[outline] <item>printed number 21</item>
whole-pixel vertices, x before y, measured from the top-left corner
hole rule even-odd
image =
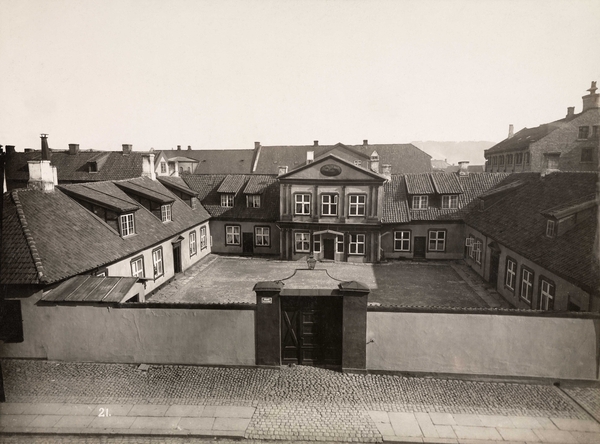
[[[100,408],[99,411],[99,417],[109,417],[110,415],[108,409],[109,408]]]

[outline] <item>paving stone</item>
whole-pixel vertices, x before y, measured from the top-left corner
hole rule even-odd
[[[571,433],[567,431],[546,429],[533,429],[534,433],[539,437],[541,442],[548,443],[553,443],[568,444],[577,442],[575,438]]]
[[[481,426],[482,422],[478,415],[472,414],[454,414],[453,417],[457,425],[466,426]]]
[[[181,405],[171,405],[165,413],[165,416],[169,417],[173,416],[182,417],[201,417],[204,407],[205,406]]]
[[[59,408],[56,414],[70,416],[89,415],[93,415],[96,411],[97,407],[96,405],[80,404],[66,404]]]
[[[572,434],[578,443],[585,444],[596,444],[600,443],[600,433],[593,433],[585,432],[571,431],[570,433]]]
[[[118,416],[113,416],[109,417],[95,417],[91,423],[90,423],[89,427],[93,429],[126,429],[130,428],[133,423],[136,419],[136,417]]]
[[[59,414],[58,411],[66,405],[63,403],[37,403],[35,404],[30,404],[26,406],[22,413],[25,414],[46,415]]]
[[[201,416],[206,417],[214,417],[216,416],[216,412],[217,406],[204,406],[204,408],[201,414]]]
[[[430,417],[428,413],[416,412],[414,415],[421,429],[423,437],[437,438],[439,435],[435,426],[432,422]]]
[[[596,432],[600,433],[600,424],[594,421],[589,421],[573,419],[565,418],[550,418],[553,423],[561,430],[573,431],[588,432]]]
[[[98,419],[91,416],[62,416],[61,419],[53,426],[56,428],[70,427],[71,428],[84,428],[88,426],[94,419]]]
[[[22,403],[0,403],[0,416],[4,415],[15,414],[22,414],[24,411],[28,404]]]
[[[388,414],[390,422],[394,430],[395,435],[405,437],[422,437],[421,430],[417,421],[413,413],[409,413],[392,412]]]
[[[456,422],[451,414],[447,413],[440,413],[431,412],[429,415],[432,421],[435,425],[456,425]]]
[[[516,441],[537,442],[541,439],[530,429],[506,428],[498,427],[497,429],[500,434],[504,440],[511,441]]]
[[[526,417],[508,416],[507,418],[509,419],[515,428],[525,428],[530,429],[545,428],[538,420],[540,418],[530,417]]]
[[[253,416],[255,409],[251,407],[226,406],[219,406],[216,408],[215,415],[216,417],[237,418],[250,418]]]
[[[379,422],[375,424],[378,430],[381,434],[381,435],[388,436],[395,435],[394,428],[393,430],[392,424],[388,423]]]
[[[0,415],[0,427],[25,427],[29,425],[38,415]]]
[[[514,428],[514,424],[512,422],[509,418],[505,416],[493,415],[478,415],[482,426],[493,427]]]
[[[52,427],[63,417],[59,415],[38,415],[29,425],[29,427],[37,427],[35,428],[44,427]]]
[[[145,429],[171,430],[176,429],[180,419],[179,417],[136,417],[130,428]]]
[[[444,444],[457,444],[460,442],[456,439],[448,438],[423,438],[423,442],[425,443]]]
[[[128,416],[152,416],[159,417],[164,416],[166,412],[170,406],[166,405],[147,405],[139,404],[133,406],[131,410],[129,411]]]
[[[384,411],[368,411],[369,415],[374,422],[377,423],[389,423],[390,419],[389,421],[388,413]]]
[[[441,438],[450,439],[455,439],[456,435],[452,427],[453,426],[445,425],[436,425],[435,427],[439,437]]]
[[[549,418],[545,417],[540,417],[535,419],[541,424],[543,429],[554,430],[559,430],[556,426]]]
[[[90,414],[94,416],[100,416],[101,413],[104,417],[113,416],[127,416],[133,407],[133,404],[104,404],[96,406]]]
[[[213,424],[216,418],[210,417],[204,417],[196,418],[184,417],[179,421],[178,426],[179,429],[188,430],[209,430],[209,431],[213,428]]]
[[[478,426],[465,426],[457,425],[452,427],[459,440],[466,439],[488,440],[497,441],[501,441],[504,439],[502,437],[495,428],[484,427]]]

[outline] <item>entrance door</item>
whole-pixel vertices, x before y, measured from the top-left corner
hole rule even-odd
[[[418,236],[414,237],[414,258],[419,258],[424,259],[426,256],[426,237],[421,236]]]
[[[323,243],[324,253],[324,259],[333,260],[335,259],[335,240],[333,239],[324,239]]]
[[[252,254],[253,252],[253,233],[249,233],[245,232],[243,234],[243,253],[246,254]]]
[[[500,252],[496,250],[491,250],[490,265],[490,273],[489,280],[491,285],[492,283],[493,289],[497,287],[498,276],[499,260]]]
[[[178,273],[182,271],[181,250],[181,242],[177,242],[176,244],[173,244],[173,249],[174,269],[174,273]]]
[[[281,302],[281,364],[295,364],[317,366],[341,366],[342,350],[342,297],[282,297]]]

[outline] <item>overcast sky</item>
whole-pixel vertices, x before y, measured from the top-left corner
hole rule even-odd
[[[69,143],[79,143],[82,149],[120,149],[122,143],[132,143],[135,150],[169,149],[178,145],[195,148],[252,148],[255,140],[265,145],[348,143],[403,143],[420,140],[486,140],[496,142],[506,138],[509,122],[518,130],[564,117],[568,105],[581,112],[581,99],[593,80],[600,80],[600,0],[346,1],[299,1],[71,0],[0,0],[0,144],[39,148],[39,133],[48,133],[51,148],[66,148]]]

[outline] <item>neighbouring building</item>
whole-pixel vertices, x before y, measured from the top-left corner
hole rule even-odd
[[[186,174],[250,174],[251,170],[252,160],[254,153],[252,149],[219,149],[193,150],[189,146],[187,150],[166,150],[158,152],[155,168],[157,176],[176,176]]]
[[[528,172],[565,171],[598,171],[598,157],[600,134],[600,96],[597,92],[595,80],[588,90],[589,94],[582,97],[583,101],[582,112],[574,113],[575,107],[568,107],[567,114],[564,118],[532,128],[525,128],[514,134],[513,125],[510,125],[508,137],[494,146],[484,151],[486,162],[485,169],[489,172]]]
[[[465,216],[466,227],[467,263],[496,289],[507,300],[516,307],[544,310],[569,311],[599,311],[600,307],[597,223],[598,216],[597,173],[572,173],[558,172],[543,176],[538,173],[511,175],[509,179],[479,196],[479,204]]]

